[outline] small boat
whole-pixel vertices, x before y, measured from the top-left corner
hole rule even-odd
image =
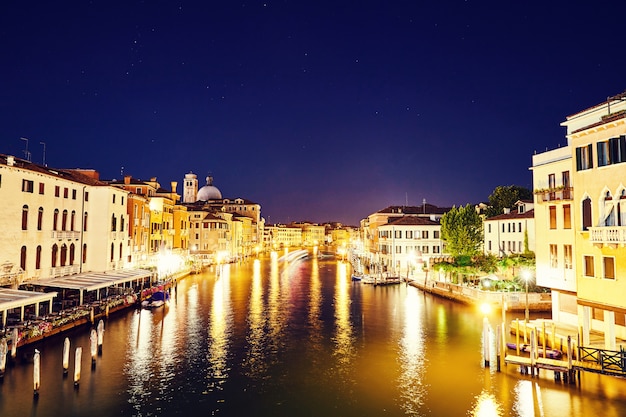
[[[152,293],[149,297],[142,301],[141,306],[144,308],[158,308],[164,306],[169,300],[169,292],[165,291],[157,291]]]
[[[560,359],[563,355],[562,351],[555,349],[546,349],[546,357],[552,359]],[[522,343],[519,347],[520,352],[530,353],[531,349],[531,345]],[[507,343],[507,348],[513,350],[517,350],[517,345],[514,343]],[[543,356],[544,348],[541,346],[537,346],[537,353],[539,356]]]
[[[359,282],[362,281],[363,277],[363,274],[356,272],[351,275],[351,280],[355,282]]]

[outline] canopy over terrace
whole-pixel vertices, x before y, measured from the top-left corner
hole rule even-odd
[[[6,329],[8,309],[9,310],[16,308],[20,308],[20,321],[24,321],[24,307],[30,305],[34,305],[35,307],[36,314],[39,315],[39,306],[41,302],[49,302],[49,307],[48,311],[52,310],[52,299],[57,296],[57,292],[50,292],[44,293],[32,291],[17,290],[5,288],[0,288],[0,310],[2,313],[2,327]]]
[[[146,278],[152,278],[154,272],[147,270],[137,269],[135,270],[119,270],[104,272],[93,272],[36,281],[35,285],[54,288],[79,290],[80,298],[79,304],[83,304],[84,291],[94,291],[130,282],[142,280]]]

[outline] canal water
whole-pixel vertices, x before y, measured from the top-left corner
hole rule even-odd
[[[307,259],[289,263],[269,256],[260,260],[228,265],[180,280],[168,307],[154,310],[132,309],[116,314],[106,321],[102,354],[96,357],[94,367],[89,352],[89,327],[69,332],[72,354],[77,346],[83,347],[81,380],[76,388],[73,380],[74,362],[73,353],[68,377],[62,375],[62,347],[65,336],[56,336],[36,345],[22,348],[0,383],[0,416],[245,416],[570,416],[626,416],[626,380],[586,373],[577,386],[555,381],[550,371],[535,377],[521,375],[516,367],[509,366],[497,373],[494,356],[489,367],[484,366],[482,339],[483,317],[475,308],[434,297],[405,284],[381,287],[351,282],[349,264],[335,260]],[[38,397],[33,397],[33,349],[41,351],[41,384]],[[493,327],[502,321],[496,313],[488,318]]]

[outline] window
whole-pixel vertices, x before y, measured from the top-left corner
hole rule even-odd
[[[563,205],[563,225],[564,229],[571,229],[571,208],[569,204],[567,205]]]
[[[76,189],[72,189],[72,199],[75,200],[76,200],[77,196],[77,191]]]
[[[74,265],[75,255],[75,246],[73,242],[71,245],[70,243],[69,258],[69,265]]]
[[[554,190],[555,186],[556,188],[555,174],[553,173],[548,175],[548,187],[550,190]]]
[[[44,194],[45,184],[43,183],[39,183],[39,194],[42,195]]]
[[[600,167],[608,165],[611,163],[609,153],[609,145],[608,141],[597,142],[597,151],[598,167]]]
[[[24,205],[22,211],[22,230],[27,230],[28,226],[28,213],[29,209],[27,205]]]
[[[30,180],[23,179],[22,182],[22,191],[25,192],[33,193],[34,182]]]
[[[584,276],[589,277],[593,277],[595,276],[594,271],[594,261],[593,256],[584,256],[583,260],[584,262]]]
[[[66,198],[67,199],[69,195],[69,189],[66,187],[64,187],[64,198]]]
[[[422,231],[422,238],[424,239],[428,239],[428,236],[429,234],[427,230],[423,230],[425,231]]]
[[[582,229],[584,230],[588,230],[588,228],[592,226],[591,217],[592,219],[591,210],[591,202],[590,198],[587,197],[582,203]]]
[[[84,195],[84,199],[87,203],[89,200],[89,192],[85,192]]]
[[[394,230],[394,238],[402,238],[402,231],[400,230]]]
[[[612,257],[603,257],[603,261],[604,277],[606,279],[615,279],[615,259]]]
[[[576,148],[576,165],[577,171],[579,171],[588,169],[593,168],[592,155],[592,144],[588,144],[588,145],[581,147]]]
[[[400,254],[402,253],[401,248],[401,246],[396,246],[395,248],[395,252],[396,254]]]
[[[433,231],[433,238],[435,239],[439,239],[439,236],[440,232],[438,231]]]
[[[41,246],[37,246],[36,251],[36,258],[35,269],[37,270],[41,269],[41,254],[42,250]]]
[[[572,269],[572,245],[564,245],[564,268],[567,269]]]
[[[41,206],[38,211],[37,228],[37,230],[41,231],[42,230],[43,214],[44,210]]]
[[[87,259],[87,245],[85,244],[83,244],[82,257],[82,263],[86,263]]]
[[[58,221],[59,211],[58,209],[55,209],[53,217],[53,230],[57,230]]]
[[[626,136],[623,135],[617,138],[613,138],[609,139],[609,150],[610,160],[612,164],[626,162]]]
[[[407,230],[406,233],[406,239],[412,239],[413,237],[413,231]]]
[[[429,247],[427,246],[423,246],[423,248],[422,253],[427,254],[429,253]]]
[[[66,244],[62,244],[61,249],[60,260],[60,264],[61,266],[65,266],[67,263],[67,248]]]
[[[73,210],[71,213],[70,226],[70,230],[73,231],[75,230],[75,222],[76,212]]]
[[[113,193],[112,199],[112,203],[115,204],[116,199],[116,195],[114,194]]]
[[[21,248],[20,259],[20,266],[23,271],[27,270],[26,269],[26,257],[27,251],[26,246],[22,246]]]
[[[488,226],[488,233],[491,233],[491,223],[489,223]]]
[[[122,215],[120,219],[120,231],[123,232],[124,232],[124,216]]]
[[[87,231],[87,224],[88,214],[89,213],[85,212],[83,218],[83,231]]]
[[[116,215],[112,215],[111,224],[111,231],[114,232],[116,231],[117,227],[117,220],[115,216]]]
[[[67,230],[67,226],[68,212],[67,210],[63,210],[62,215],[62,223],[61,230],[63,231]]]
[[[60,186],[55,186],[55,197],[59,197],[60,195]]]
[[[558,268],[558,252],[557,245],[553,244],[550,244],[550,267],[553,268]]]
[[[550,206],[549,209],[549,228],[552,229],[556,229],[556,206]]]
[[[569,199],[571,198],[570,191],[570,175],[569,171],[563,171],[562,173],[563,199]]]
[[[438,246],[433,246],[433,253],[437,254],[440,253],[440,247]]]
[[[51,259],[51,265],[54,269],[57,265],[57,259],[58,251],[58,247],[55,243],[52,248]]]

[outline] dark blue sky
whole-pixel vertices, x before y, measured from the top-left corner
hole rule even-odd
[[[225,197],[244,197],[262,205],[262,215],[271,223],[297,220],[357,222],[363,217],[389,205],[420,205],[423,199],[440,207],[485,201],[497,185],[531,186],[531,154],[566,143],[565,131],[559,125],[567,116],[626,90],[623,18],[626,6],[623,2],[510,1],[243,1],[130,1],[6,2],[0,7],[0,145],[0,152],[24,157],[25,136],[34,162],[43,163],[43,141],[46,145],[46,163],[53,168],[96,168],[104,179],[120,178],[123,173],[143,180],[156,176],[164,187],[177,180],[181,191],[183,176],[192,170],[203,181],[209,171]]]

